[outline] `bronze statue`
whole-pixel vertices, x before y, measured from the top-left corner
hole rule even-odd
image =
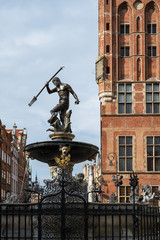
[[[51,111],[52,116],[51,117],[48,121],[50,124],[50,125],[54,127],[54,129],[48,129],[48,130],[56,132],[71,132],[70,123],[70,117],[72,112],[71,109],[68,113],[67,111],[69,108],[69,94],[71,93],[75,99],[76,99],[75,104],[79,104],[80,101],[79,100],[76,94],[73,90],[70,85],[63,83],[62,83],[58,77],[55,77],[52,81],[55,86],[56,87],[51,90],[49,87],[49,82],[46,83],[46,87],[49,94],[57,92],[59,96],[59,104],[56,105]],[[60,122],[57,116],[59,112],[60,118]]]
[[[56,105],[51,111],[52,116],[51,117],[48,121],[53,128],[51,129],[46,130],[48,131],[52,131],[56,133],[71,133],[71,124],[70,119],[72,111],[71,110],[67,112],[67,111],[69,108],[69,94],[71,93],[75,99],[76,99],[75,104],[79,104],[80,101],[79,100],[76,94],[73,90],[70,85],[66,84],[61,82],[59,78],[55,77],[64,67],[61,67],[53,76],[43,87],[36,96],[34,96],[30,103],[27,105],[31,106],[36,101],[38,97],[46,87],[49,94],[56,92],[58,93],[59,97],[59,104]],[[56,87],[51,90],[49,87],[49,83],[52,81],[55,86]],[[58,116],[58,112],[60,116],[60,120],[57,116]],[[72,139],[74,137],[73,133],[72,135]]]

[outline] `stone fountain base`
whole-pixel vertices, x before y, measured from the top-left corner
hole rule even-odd
[[[95,159],[98,152],[98,147],[94,145],[86,143],[73,141],[69,140],[65,138],[60,139],[54,138],[52,141],[40,142],[33,143],[28,145],[25,147],[25,151],[29,153],[29,157],[32,159],[35,159],[45,163],[49,164],[49,166],[54,166],[58,165],[55,160],[56,158],[61,156],[62,153],[60,148],[64,146],[70,147],[70,151],[69,152],[71,156],[70,162],[74,164],[80,163],[85,161],[87,160],[92,161],[92,159]]]

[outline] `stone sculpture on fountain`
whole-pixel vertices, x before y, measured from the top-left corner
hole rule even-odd
[[[55,77],[59,71],[63,70],[63,67],[58,70],[58,71],[44,86],[37,96],[33,98],[29,105],[30,106],[34,103],[41,92],[46,88],[49,94],[58,93],[59,99],[59,103],[50,111],[51,115],[48,121],[51,127],[47,131],[53,132],[49,136],[52,141],[48,142],[44,142],[31,144],[26,146],[26,151],[29,152],[29,156],[33,159],[48,163],[50,170],[52,180],[45,180],[46,188],[49,186],[51,194],[53,182],[55,184],[60,177],[62,170],[65,172],[65,177],[72,178],[72,182],[76,182],[76,184],[79,184],[79,188],[81,189],[82,182],[79,180],[73,180],[72,176],[72,172],[74,164],[82,162],[86,160],[90,160],[95,159],[98,152],[98,148],[93,145],[85,143],[72,141],[75,136],[72,134],[71,125],[71,119],[70,121],[72,111],[69,107],[70,93],[75,99],[75,104],[79,104],[80,102],[78,97],[69,84],[63,83],[61,81],[58,77]],[[52,89],[48,86],[50,81],[56,86]]]

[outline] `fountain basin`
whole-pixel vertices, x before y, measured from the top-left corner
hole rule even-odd
[[[90,160],[95,159],[97,154],[99,150],[97,146],[91,144],[80,142],[72,141],[67,140],[69,139],[59,139],[57,140],[49,141],[33,143],[26,146],[25,149],[29,154],[29,156],[33,159],[35,159],[45,163],[49,163],[49,166],[54,166],[58,164],[55,161],[55,157],[59,157],[61,154],[59,150],[60,145],[61,146],[66,146],[66,145],[71,147],[70,153],[71,155],[71,162],[74,164],[86,161],[86,160]]]

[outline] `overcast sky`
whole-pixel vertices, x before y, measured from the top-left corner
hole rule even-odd
[[[70,84],[80,99],[80,105],[74,105],[74,98],[70,96],[70,109],[72,109],[72,131],[76,136],[75,140],[86,142],[99,146],[100,140],[100,126],[98,91],[98,87],[95,81],[95,64],[98,54],[98,0],[31,0],[24,1],[20,0],[0,0],[0,82],[1,86],[0,117],[6,128],[12,128],[15,121],[18,128],[26,128],[28,135],[27,143],[30,143],[50,140],[46,131],[50,125],[47,122],[50,116],[50,111],[59,101],[57,93],[49,95],[45,89],[31,108],[27,106],[31,100],[40,90],[43,86],[54,74],[62,65],[66,67],[58,76],[62,82]],[[45,164],[34,160],[29,162],[31,162],[33,177],[37,174],[42,184],[42,178],[50,178],[49,167]],[[74,167],[74,174],[82,171],[82,164]],[[50,84],[51,88],[55,86]]]

